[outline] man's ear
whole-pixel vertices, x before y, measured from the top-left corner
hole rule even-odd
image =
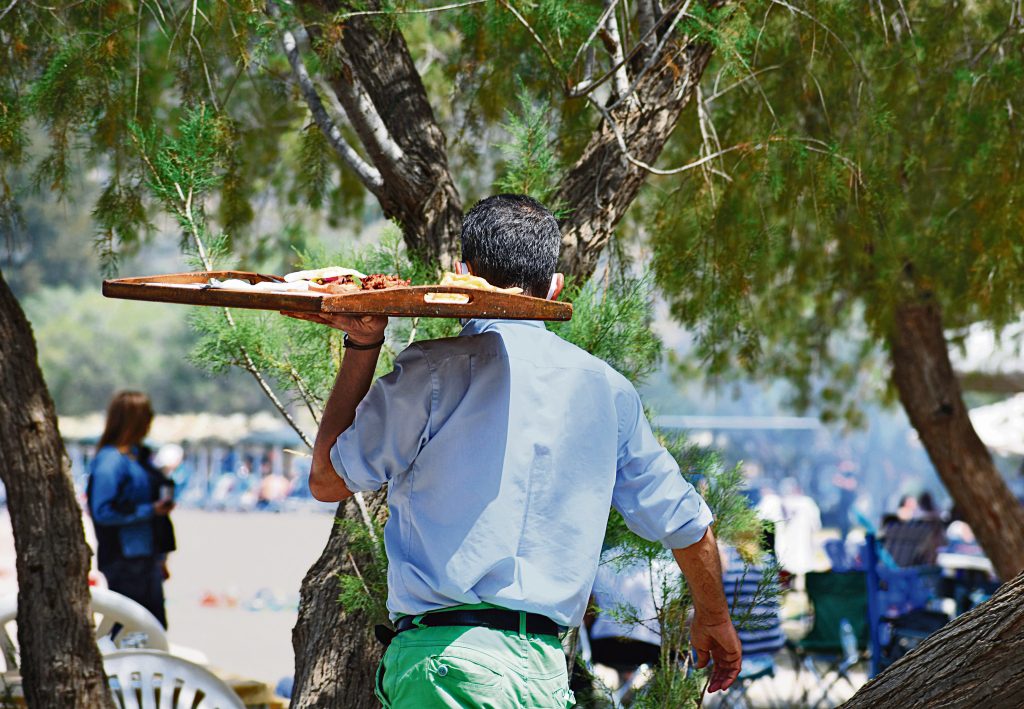
[[[468,263],[460,261],[455,263],[455,273],[458,275],[466,274],[468,275],[472,273],[472,271],[469,266]]]
[[[564,288],[564,275],[561,273],[555,273],[552,277],[548,293],[544,299],[553,300],[557,298]]]

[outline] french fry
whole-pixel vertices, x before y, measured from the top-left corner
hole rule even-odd
[[[483,278],[469,274],[456,274],[452,272],[444,272],[443,276],[439,285],[444,286],[453,286],[478,289],[488,291],[505,293],[514,295],[523,293],[523,289],[519,287],[501,288],[492,285]]]

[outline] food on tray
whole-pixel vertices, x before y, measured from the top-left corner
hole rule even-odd
[[[331,294],[340,294],[358,292],[361,288],[359,281],[357,281],[355,276],[349,275],[334,277],[329,277],[329,280],[314,280],[308,281],[310,291]]]
[[[379,290],[396,287],[410,286],[410,279],[402,279],[397,276],[385,274],[372,274],[367,276],[361,277],[361,285],[363,290]]]
[[[440,303],[467,304],[471,301],[469,295],[461,293],[428,293],[424,295],[424,302],[429,303]]]
[[[226,279],[222,281],[212,277],[208,283],[208,287],[236,290],[242,290],[262,292],[305,292],[309,290],[310,283],[306,281],[300,281],[291,283],[274,281],[262,281],[254,284],[242,279]]]
[[[365,274],[353,269],[335,266],[318,269],[305,270],[289,273],[284,276],[285,282],[308,281],[320,284],[329,283],[347,277],[351,277],[362,279],[367,277]]]
[[[222,281],[215,278],[210,278],[208,283],[211,287],[219,288],[250,290],[252,289],[252,284],[248,281],[240,279],[226,279]]]
[[[254,284],[242,279],[231,279],[219,280],[215,278],[210,278],[207,287],[241,290],[271,292],[306,292],[328,294],[345,294],[368,290],[379,290],[410,285],[410,281],[394,275],[384,274],[364,274],[354,269],[333,266],[325,268],[299,271],[287,274],[282,281],[263,281]]]
[[[469,274],[458,274],[450,272],[445,272],[439,285],[444,286],[453,286],[478,289],[488,291],[505,293],[514,295],[523,293],[523,289],[519,287],[502,288],[494,286],[489,283],[483,278]]]

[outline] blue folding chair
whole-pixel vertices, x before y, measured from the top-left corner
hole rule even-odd
[[[868,534],[866,547],[868,626],[870,641],[872,677],[915,647],[926,637],[946,624],[950,619],[947,614],[929,608],[930,603],[939,597],[938,589],[941,582],[941,568],[934,566],[896,568],[880,561],[878,541],[873,534]]]

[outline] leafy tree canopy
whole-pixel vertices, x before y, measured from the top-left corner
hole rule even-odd
[[[15,2],[0,19],[0,164],[0,213],[11,231],[18,216],[11,170],[22,164],[30,170],[34,185],[67,194],[77,173],[96,166],[104,185],[92,208],[99,239],[110,264],[119,251],[131,250],[152,227],[153,210],[177,196],[175,184],[153,184],[153,169],[174,168],[171,163],[157,164],[162,136],[204,149],[216,175],[215,182],[196,186],[195,216],[210,217],[243,259],[266,252],[267,244],[251,238],[262,200],[275,200],[287,223],[299,223],[315,210],[356,230],[379,215],[374,201],[314,124],[282,47],[285,31],[297,33],[306,67],[316,83],[337,63],[334,45],[354,17],[370,16],[379,27],[400,29],[414,56],[438,121],[448,138],[449,161],[467,203],[487,193],[511,156],[479,148],[507,143],[510,131],[528,133],[536,157],[554,168],[575,159],[592,130],[593,116],[584,98],[566,96],[566,85],[594,67],[592,53],[579,51],[605,6],[600,2],[572,3],[545,0],[516,7],[504,2],[471,3],[441,12],[408,2],[360,3],[253,3],[246,0],[202,0],[182,5],[156,0],[85,0],[56,7]],[[189,138],[189,114],[203,110],[215,122]],[[30,151],[32,129],[42,125],[46,136]],[[531,192],[550,197],[553,185],[530,184]],[[350,126],[338,124],[343,137],[356,143]],[[518,171],[528,173],[532,165],[520,164]]]
[[[885,382],[883,378],[865,379],[865,363],[880,354],[876,343],[887,339],[895,307],[928,299],[939,302],[946,327],[957,329],[977,321],[999,328],[1019,316],[1024,299],[1024,190],[1021,88],[1024,84],[1024,22],[1018,2],[783,2],[774,0],[746,5],[758,31],[746,47],[744,71],[720,54],[705,74],[699,102],[693,107],[702,132],[678,132],[673,147],[678,161],[697,154],[710,159],[665,187],[659,208],[650,216],[658,283],[671,297],[673,315],[700,333],[700,353],[714,372],[755,371],[786,375],[800,384],[802,404],[817,396],[833,414],[856,418],[856,401]]]

